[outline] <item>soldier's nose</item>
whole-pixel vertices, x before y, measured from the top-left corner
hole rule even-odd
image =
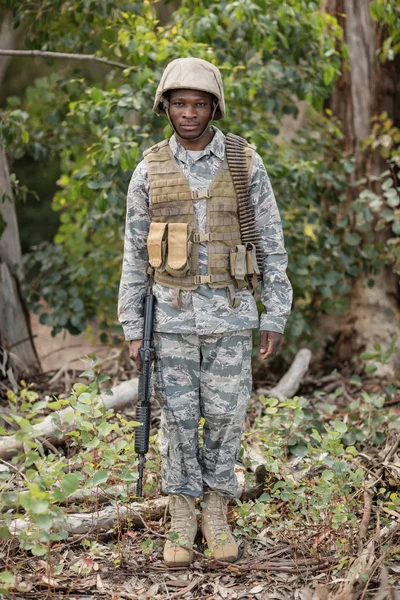
[[[183,116],[187,118],[192,118],[195,116],[195,112],[194,108],[190,107],[186,107],[183,113]]]

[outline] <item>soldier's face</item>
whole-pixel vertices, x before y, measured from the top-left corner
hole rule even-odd
[[[171,91],[169,99],[170,103],[170,117],[179,136],[187,140],[194,139],[198,137],[206,127],[211,118],[213,109],[212,95],[206,92],[194,90],[182,89]]]

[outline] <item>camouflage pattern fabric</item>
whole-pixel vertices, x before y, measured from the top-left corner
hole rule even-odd
[[[159,435],[159,447],[162,459],[163,492],[170,494],[184,494],[201,498],[205,489],[211,489],[226,497],[235,497],[237,493],[237,484],[234,468],[240,449],[240,441],[247,404],[251,391],[251,350],[252,344],[251,330],[210,335],[206,336],[154,333],[155,357],[155,393],[162,406],[162,423]],[[204,417],[203,446],[199,450],[198,437],[198,424],[200,417]]]
[[[260,156],[256,153],[251,176],[251,199],[255,209],[256,222],[261,231],[261,242],[264,252],[264,270],[261,288],[261,300],[265,308],[260,321],[255,300],[249,290],[238,291],[237,295],[242,301],[236,310],[230,307],[226,289],[212,289],[202,284],[194,291],[181,290],[181,309],[175,309],[172,304],[175,290],[159,285],[154,285],[154,293],[157,300],[155,315],[155,331],[164,333],[208,335],[255,328],[283,333],[292,303],[292,289],[286,274],[287,256],[284,246],[280,215],[268,176]],[[146,289],[148,257],[146,243],[150,224],[149,209],[151,198],[146,166],[143,160],[135,169],[128,190],[124,255],[119,297],[118,315],[127,340],[141,339],[143,326],[143,301]],[[225,135],[214,126],[214,138],[203,151],[192,153],[186,151],[173,134],[169,142],[172,153],[187,179],[191,190],[208,188],[225,156]],[[199,199],[193,202],[199,232],[205,232],[206,210],[206,199]],[[200,244],[200,273],[207,274],[207,244]]]

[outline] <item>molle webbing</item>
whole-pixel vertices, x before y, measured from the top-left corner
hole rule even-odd
[[[158,284],[177,289],[179,299],[179,289],[196,289],[198,285],[208,284],[212,288],[227,288],[231,304],[235,308],[241,301],[235,297],[235,289],[254,288],[254,265],[258,272],[255,257],[251,258],[251,250],[242,244],[237,198],[232,172],[225,157],[208,189],[191,190],[187,180],[172,154],[167,139],[146,151],[144,155],[148,173],[151,193],[150,214],[151,223],[148,248],[152,255],[150,265],[154,262],[155,270],[154,279]],[[182,224],[179,230],[181,237],[186,229],[182,229],[182,225],[186,223],[188,235],[186,259],[183,253],[181,268],[176,269],[170,260],[171,242],[176,251],[179,245],[174,228],[177,223]],[[206,232],[197,232],[197,224],[194,212],[194,201],[202,198],[206,199]],[[207,243],[207,275],[200,275],[199,262],[199,245],[203,243]],[[247,145],[243,149],[246,173],[250,173],[255,151]],[[159,249],[155,250],[156,241],[161,247],[161,257]],[[162,223],[168,228],[162,230]]]
[[[226,134],[226,155],[237,197],[238,212],[242,243],[246,245],[248,243],[255,244],[257,263],[261,274],[257,276],[260,280],[263,267],[261,241],[259,232],[255,225],[255,215],[254,208],[251,202],[249,186],[249,172],[246,151],[248,147],[248,143],[241,137],[231,133]]]
[[[187,180],[171,152],[167,139],[144,153],[149,179],[151,193],[150,216],[152,222],[161,223],[187,223],[191,230],[190,270],[182,276],[172,275],[167,268],[155,268],[155,282],[171,287],[181,287],[187,289],[194,289],[199,285],[206,283],[211,287],[216,288],[226,287],[236,282],[230,271],[229,252],[241,243],[236,194],[228,164],[225,159],[218,170],[208,189],[191,190]],[[207,198],[206,232],[202,233],[198,232],[193,205],[196,199]],[[198,259],[199,243],[207,243],[208,255],[207,274],[200,277]],[[249,152],[248,160],[250,164],[251,157]]]

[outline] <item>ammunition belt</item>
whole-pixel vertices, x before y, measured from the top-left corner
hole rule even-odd
[[[249,180],[251,175],[248,171],[245,150],[247,143],[243,138],[232,133],[226,134],[226,155],[228,164],[232,177],[235,190],[237,195],[238,213],[242,244],[250,243],[255,245],[256,253],[256,258],[260,273],[261,274],[257,276],[260,280],[262,276],[263,256],[261,244],[260,233],[255,224],[255,212],[250,197]]]

